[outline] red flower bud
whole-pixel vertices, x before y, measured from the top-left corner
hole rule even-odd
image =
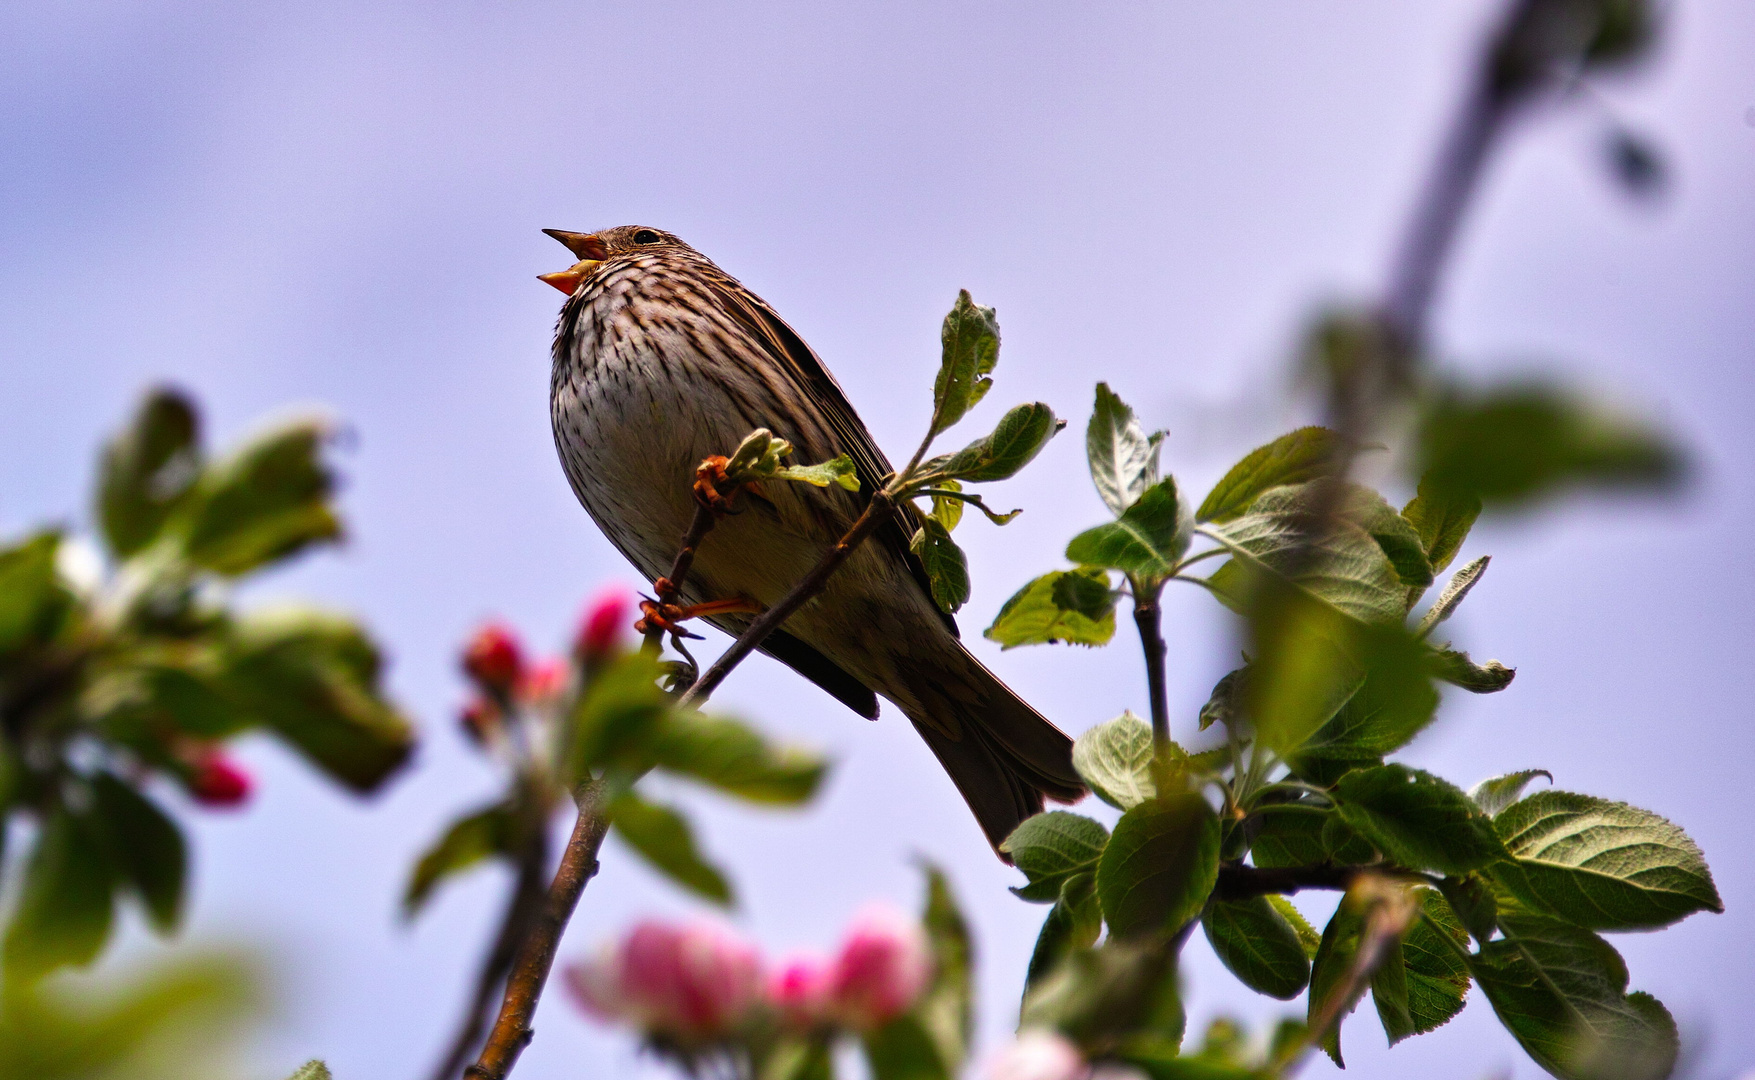
[[[510,693],[522,674],[524,666],[521,647],[514,633],[501,623],[490,623],[477,630],[464,651],[463,669],[483,689],[502,694]]]
[[[621,586],[610,586],[602,591],[588,607],[579,629],[574,646],[575,655],[583,662],[589,664],[598,663],[619,651],[624,628],[628,625],[634,602],[633,594]]]
[[[526,671],[517,688],[516,695],[520,701],[532,704],[540,704],[559,698],[566,689],[570,673],[569,667],[565,661],[558,659],[548,659],[533,665]]]
[[[189,792],[197,802],[210,807],[236,807],[247,801],[252,790],[253,782],[249,774],[217,752],[206,757],[197,764],[188,783]]]
[[[832,1010],[843,1023],[858,1031],[870,1031],[910,1008],[925,989],[932,972],[932,955],[926,935],[918,923],[887,904],[873,904],[857,915],[829,969],[828,990]]]

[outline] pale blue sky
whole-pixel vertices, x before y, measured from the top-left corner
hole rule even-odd
[[[414,768],[373,803],[352,801],[263,741],[243,748],[263,784],[244,815],[198,814],[191,940],[266,940],[282,977],[281,1010],[258,1044],[265,1075],[322,1054],[342,1080],[423,1076],[451,1025],[505,882],[490,872],[447,890],[412,929],[395,924],[394,898],[418,847],[492,783],[451,722],[464,693],[452,652],[478,619],[500,614],[557,648],[587,595],[630,574],[575,504],[555,460],[546,421],[547,347],[560,297],[532,278],[568,260],[539,230],[641,222],[677,231],[771,301],[823,355],[886,447],[911,446],[926,415],[938,320],[960,286],[998,308],[1006,337],[994,402],[1043,398],[1080,424],[1101,377],[1171,433],[1164,462],[1198,492],[1239,454],[1304,416],[1285,396],[1288,345],[1315,304],[1374,290],[1492,2],[1267,0],[1220,9],[1190,2],[885,4],[135,4],[92,1],[0,10],[0,533],[47,518],[83,524],[94,447],[150,381],[171,378],[197,392],[222,438],[289,402],[324,405],[357,433],[342,459],[352,540],[255,590],[321,598],[364,615],[390,648],[392,685],[426,735]],[[1615,942],[1705,1051],[1705,1077],[1755,1065],[1754,870],[1746,824],[1753,585],[1739,561],[1755,523],[1750,350],[1755,309],[1755,6],[1676,2],[1660,58],[1637,77],[1600,86],[1611,108],[1665,149],[1675,180],[1660,205],[1632,204],[1604,178],[1599,107],[1585,104],[1529,123],[1492,167],[1439,304],[1439,340],[1451,364],[1475,372],[1557,365],[1677,426],[1701,463],[1689,495],[1656,505],[1584,504],[1480,528],[1466,552],[1496,559],[1455,624],[1458,643],[1520,669],[1507,694],[1455,701],[1406,757],[1464,783],[1518,767],[1549,767],[1561,785],[1645,805],[1683,824],[1707,849],[1729,912]],[[746,901],[738,922],[773,949],[821,946],[867,897],[916,897],[913,851],[948,862],[981,936],[984,1038],[1005,1030],[1041,909],[1017,902],[949,784],[894,710],[868,725],[772,663],[749,663],[719,695],[724,706],[832,750],[841,763],[822,803],[803,815],[748,812],[691,792],[709,848],[735,867]],[[1144,704],[1136,650],[998,652],[978,637],[1001,601],[1102,513],[1071,437],[996,497],[1027,512],[1006,530],[966,525],[975,586],[964,637],[1013,686],[1072,732]],[[1537,1076],[1477,995],[1451,1026],[1388,1052],[1368,1006],[1345,1032],[1354,1076]],[[518,1074],[536,1079],[646,1071],[623,1036],[590,1027],[553,997]],[[1171,694],[1181,732],[1233,651],[1227,620],[1190,589],[1170,603]],[[612,844],[562,951],[573,956],[641,913],[693,909]],[[1263,1019],[1285,1008],[1245,992],[1195,939],[1188,964],[1196,1023],[1222,1008]]]

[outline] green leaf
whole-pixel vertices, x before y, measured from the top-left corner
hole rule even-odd
[[[1399,663],[1383,655],[1377,670],[1360,681],[1351,695],[1297,752],[1296,767],[1301,775],[1335,778],[1351,768],[1380,764],[1383,757],[1412,741],[1434,719],[1439,701],[1438,692],[1416,671],[1420,658],[1414,650],[1405,650]]]
[[[984,636],[1007,649],[1021,645],[1060,642],[1093,646],[1107,644],[1114,636],[1117,593],[1111,590],[1107,571],[1091,566],[1067,571],[1055,571],[1032,580],[1005,602]]]
[[[1456,922],[1482,942],[1489,940],[1497,928],[1498,898],[1490,880],[1485,874],[1477,872],[1461,876],[1447,876],[1440,881],[1438,886]]]
[[[1090,1057],[1123,1053],[1131,1059],[1135,1051],[1149,1049],[1155,1057],[1173,1055],[1181,1039],[1184,1017],[1178,993],[1175,948],[1154,937],[1144,940],[1118,940],[1113,934],[1100,948],[1072,950],[1051,972],[1033,984],[1021,1007],[1019,1028],[1055,1029],[1076,1043]]]
[[[333,1080],[331,1072],[323,1061],[314,1059],[301,1066],[288,1080]]]
[[[1123,810],[1130,810],[1155,797],[1157,792],[1152,773],[1154,749],[1150,725],[1130,712],[1124,712],[1122,716],[1089,729],[1075,740],[1073,751],[1073,766],[1101,800]]]
[[[1198,522],[1224,523],[1243,515],[1261,494],[1274,487],[1303,483],[1335,473],[1346,445],[1343,437],[1334,431],[1313,426],[1298,429],[1252,451],[1230,469],[1204,500],[1195,516]]]
[[[1481,694],[1498,692],[1508,687],[1515,677],[1515,669],[1507,667],[1496,660],[1490,660],[1484,665],[1476,665],[1466,653],[1444,649],[1437,652],[1434,673],[1437,677],[1471,692]]]
[[[862,1037],[862,1045],[872,1080],[954,1080],[954,1073],[942,1059],[939,1048],[919,1018],[911,1013],[904,1013]]]
[[[960,290],[953,307],[944,320],[941,331],[941,366],[934,383],[934,413],[931,434],[936,435],[958,422],[992,387],[991,373],[996,365],[1000,336],[995,309],[976,306],[967,290]]]
[[[1075,536],[1066,547],[1066,558],[1078,564],[1116,569],[1149,580],[1161,580],[1169,577],[1188,547],[1192,525],[1181,503],[1174,478],[1167,477],[1147,489],[1116,521],[1097,526]]]
[[[963,514],[964,506],[963,500],[936,493],[931,496],[931,511],[929,516],[939,521],[947,532],[954,531],[960,522]],[[949,492],[962,492],[962,483],[953,479],[947,479],[939,485],[938,490]]]
[[[927,473],[972,482],[987,482],[1008,479],[1033,460],[1050,439],[1064,427],[1065,422],[1057,419],[1047,404],[1035,402],[1014,407],[1004,415],[990,434],[974,441],[953,454],[933,459],[923,466]]]
[[[652,746],[670,711],[670,699],[658,685],[663,670],[658,659],[641,650],[620,655],[590,678],[579,697],[571,716],[567,774],[574,781],[585,778],[594,768],[611,765],[635,773],[653,765]]]
[[[419,911],[442,881],[495,856],[512,856],[516,826],[513,813],[507,803],[493,804],[457,819],[436,842],[421,855],[408,881],[402,901],[403,917],[410,918]]]
[[[925,517],[911,540],[910,547],[925,568],[935,604],[947,614],[954,614],[968,600],[970,589],[966,557],[943,524],[937,518]]]
[[[1541,915],[1502,913],[1501,924],[1506,937],[1486,944],[1470,959],[1471,972],[1503,1024],[1540,1066],[1564,1080],[1657,1080],[1670,1074],[1679,1049],[1675,1024],[1657,1000],[1642,993],[1626,994],[1628,971],[1617,952],[1594,933]]]
[[[772,745],[755,730],[733,720],[687,712],[672,712],[656,725],[649,748],[653,764],[673,772],[688,775],[747,801],[777,805],[799,805],[813,798],[828,770],[827,761],[800,748]]]
[[[850,491],[859,491],[860,485],[853,460],[848,454],[844,453],[831,460],[815,465],[795,465],[778,467],[773,474],[776,478],[805,483],[821,488],[834,484]]]
[[[1463,874],[1505,857],[1505,851],[1493,829],[1493,821],[1460,790],[1435,775],[1393,764],[1352,771],[1338,781],[1333,789],[1340,817],[1374,844],[1393,862],[1410,869],[1432,869],[1448,874]]]
[[[1461,954],[1467,950],[1468,938],[1443,896],[1433,890],[1421,890],[1422,917],[1412,924],[1402,943],[1401,950],[1405,966],[1407,1014],[1411,1023],[1411,1034],[1425,1034],[1445,1024],[1463,1009],[1470,984],[1468,969]],[[1449,938],[1455,947],[1446,944],[1441,934]]]
[[[1423,589],[1431,584],[1434,578],[1434,571],[1417,528],[1390,506],[1379,493],[1361,485],[1347,484],[1345,490],[1345,499],[1340,512],[1372,537],[1392,565],[1403,585]]]
[[[1344,993],[1355,965],[1365,924],[1363,910],[1345,895],[1324,929],[1311,969],[1306,1022],[1313,1024],[1333,995]],[[1345,1067],[1340,1045],[1340,1031],[1344,1017],[1356,1007],[1355,1003],[1346,1008],[1335,1020],[1332,1027],[1318,1040],[1318,1044],[1338,1067]]]
[[[820,1036],[784,1035],[765,1047],[752,1049],[755,1080],[834,1080],[834,1064],[828,1042]]]
[[[178,534],[185,555],[196,565],[226,576],[236,576],[286,558],[311,545],[340,537],[341,524],[329,502],[336,479],[321,458],[321,447],[330,435],[326,424],[310,420],[291,423],[260,436],[202,473],[192,494],[167,526]]]
[[[1417,531],[1434,573],[1444,570],[1454,558],[1482,510],[1481,500],[1472,493],[1446,490],[1422,478],[1415,498],[1404,507],[1401,513]]]
[[[186,843],[179,827],[153,801],[109,773],[99,773],[92,779],[93,814],[107,836],[118,878],[133,890],[140,899],[154,928],[161,934],[169,934],[178,927],[182,913],[187,871]]]
[[[1208,940],[1221,961],[1245,985],[1259,993],[1283,1000],[1289,1000],[1297,996],[1309,982],[1310,962],[1305,953],[1298,932],[1264,896],[1240,901],[1213,900],[1202,917],[1202,925]]]
[[[722,872],[704,859],[697,847],[688,820],[674,809],[646,801],[631,790],[616,797],[610,805],[611,822],[616,834],[654,868],[678,884],[704,898],[729,908],[734,903],[731,885]]]
[[[953,1078],[960,1071],[968,1054],[973,1031],[973,949],[968,925],[955,900],[944,872],[934,864],[924,863],[927,885],[922,921],[933,955],[933,979],[913,1011],[937,1047],[939,1059]]]
[[[1095,944],[1102,927],[1102,913],[1096,890],[1095,873],[1080,873],[1065,878],[1061,883],[1058,898],[1045,919],[1028,966],[1025,988],[1025,997],[1060,963],[1073,952],[1088,949]]]
[[[1145,491],[1158,482],[1158,463],[1162,433],[1146,434],[1140,426],[1132,409],[1110,390],[1106,383],[1099,382],[1096,389],[1094,410],[1087,429],[1086,444],[1090,473],[1100,496],[1118,518],[1138,501]]]
[[[1246,829],[1253,832],[1250,851],[1253,864],[1265,870],[1313,865],[1329,860],[1330,853],[1323,842],[1323,826],[1333,816],[1332,811],[1320,807],[1289,803],[1271,803],[1254,808],[1246,822]]]
[[[147,394],[130,425],[105,446],[99,467],[97,516],[111,553],[122,560],[142,549],[157,537],[164,523],[192,488],[200,469],[199,422],[195,405],[179,391],[160,387]]]
[[[1198,715],[1198,729],[1204,731],[1216,723],[1231,727],[1245,718],[1244,705],[1246,679],[1248,668],[1234,669],[1221,678],[1210,693],[1207,703],[1202,706]]]
[[[1143,802],[1128,810],[1118,822],[1098,864],[1097,885],[1104,916],[1113,934],[1125,938],[1155,933],[1173,934],[1199,914],[1217,879],[1220,837],[1219,819],[1204,799],[1194,794],[1172,794]]]
[[[1483,556],[1466,565],[1455,574],[1420,621],[1416,629],[1416,635],[1422,639],[1428,636],[1435,627],[1450,617],[1468,593],[1481,578],[1490,562],[1490,556]]]
[[[1315,493],[1309,486],[1275,488],[1258,497],[1249,512],[1209,531],[1235,554],[1239,548],[1252,558],[1231,559],[1208,579],[1223,601],[1241,611],[1249,606],[1254,579],[1265,573],[1280,576],[1349,616],[1370,624],[1401,624],[1407,609],[1407,587],[1381,545],[1362,527],[1350,519],[1330,520],[1321,530],[1313,514]]]
[[[1723,912],[1723,906],[1702,853],[1682,829],[1655,814],[1623,803],[1548,789],[1508,806],[1492,822],[1515,861],[1493,867],[1494,877],[1523,902],[1591,930],[1651,929],[1669,925],[1697,911]]]
[[[1684,473],[1683,455],[1670,441],[1644,423],[1590,405],[1553,386],[1527,383],[1500,385],[1479,393],[1454,389],[1435,398],[1427,408],[1417,433],[1424,476],[1434,492],[1456,500],[1474,496],[1488,503],[1513,504],[1575,488],[1624,489],[1669,487]]]
[[[413,749],[413,732],[406,718],[381,694],[381,653],[358,625],[342,616],[302,609],[281,609],[254,613],[240,621],[228,646],[225,674],[226,691],[246,712],[281,737],[331,777],[359,792],[373,791],[407,760]]]
[[[61,630],[73,605],[73,597],[58,575],[55,562],[62,537],[55,531],[42,531],[17,545],[0,551],[0,661],[13,651],[46,643]]]
[[[1108,829],[1091,818],[1065,811],[1047,811],[1026,819],[1001,844],[999,850],[1011,856],[1015,866],[1029,878],[1029,885],[1011,890],[1025,900],[1051,903],[1059,898],[1063,884],[1070,876],[1094,871],[1109,837]]]
[[[1320,943],[1320,935],[1305,918],[1302,913],[1287,897],[1275,894],[1266,898],[1270,905],[1294,931],[1306,959],[1314,959]]]
[[[1524,790],[1534,778],[1540,776],[1553,783],[1552,774],[1543,769],[1529,769],[1489,778],[1480,782],[1467,793],[1489,816],[1496,817],[1503,811],[1523,797]]]
[[[1398,938],[1387,943],[1383,958],[1371,975],[1369,982],[1374,1006],[1391,1047],[1416,1032],[1410,1006],[1408,973],[1403,940]]]
[[[42,823],[34,849],[25,867],[20,895],[4,940],[3,957],[10,974],[37,976],[65,964],[84,966],[96,958],[108,938],[113,918],[112,892],[117,874],[100,827],[90,818],[57,807]]]

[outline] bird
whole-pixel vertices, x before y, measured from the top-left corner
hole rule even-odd
[[[553,337],[550,414],[557,451],[574,494],[607,538],[651,582],[667,571],[695,512],[691,484],[704,457],[729,453],[754,429],[765,428],[792,444],[796,462],[813,463],[850,455],[859,489],[771,483],[718,524],[699,547],[679,598],[686,604],[743,600],[748,610],[715,612],[707,621],[730,635],[741,633],[755,609],[778,602],[855,520],[893,469],[821,359],[767,303],[673,233],[629,224],[589,233],[544,229],[579,259],[572,267],[539,277],[567,295]],[[1072,740],[1000,681],[961,644],[955,620],[933,601],[923,565],[908,545],[922,515],[906,503],[894,519],[858,548],[819,594],[766,639],[761,649],[864,718],[877,719],[880,697],[900,708],[948,774],[995,851],[1020,823],[1045,809],[1045,800],[1074,803],[1087,791],[1072,762]]]

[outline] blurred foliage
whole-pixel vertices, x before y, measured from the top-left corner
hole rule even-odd
[[[127,979],[62,976],[23,983],[11,979],[0,993],[0,1080],[198,1080],[241,1075],[223,1064],[261,1002],[254,965],[234,956],[190,957],[135,973]]]
[[[329,431],[321,422],[301,419],[270,428],[218,458],[206,456],[195,404],[173,390],[149,393],[132,422],[107,445],[100,460],[96,512],[108,565],[102,568],[84,543],[50,528],[0,547],[0,837],[14,815],[35,823],[35,842],[8,886],[17,898],[0,955],[8,985],[97,957],[110,935],[117,900],[132,896],[160,934],[174,931],[182,916],[188,856],[181,828],[148,791],[160,775],[185,788],[198,802],[235,803],[247,792],[247,778],[223,760],[221,744],[252,729],[269,731],[340,783],[357,792],[373,791],[406,759],[412,748],[411,727],[380,691],[380,653],[361,627],[340,614],[304,608],[239,611],[229,601],[232,586],[342,534],[332,500],[336,477],[321,456]]]

